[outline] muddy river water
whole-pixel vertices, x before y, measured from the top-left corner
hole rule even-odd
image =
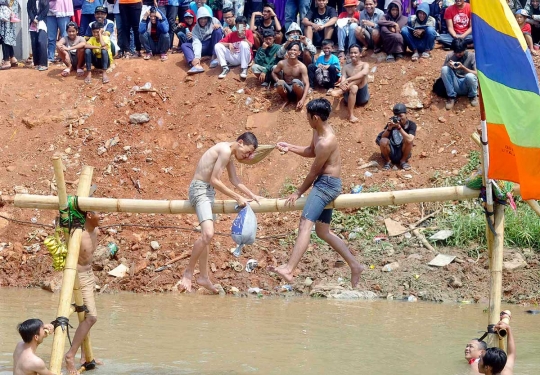
[[[342,301],[300,298],[243,298],[190,295],[148,295],[123,293],[97,296],[98,322],[92,331],[94,354],[106,363],[92,374],[202,374],[206,375],[247,374],[376,374],[384,375],[431,374],[470,374],[463,353],[466,342],[486,326],[487,316],[481,305],[414,303],[391,301]],[[45,321],[53,320],[59,296],[36,289],[0,289],[0,375],[12,374],[12,351],[19,338],[15,325],[28,318],[37,317]],[[517,342],[518,355],[515,374],[540,374],[540,315],[525,314],[526,307],[505,306],[513,311],[512,325]],[[48,338],[38,349],[38,354],[48,362],[50,358],[52,339]]]

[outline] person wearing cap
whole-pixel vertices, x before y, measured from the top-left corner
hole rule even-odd
[[[453,39],[452,47],[453,51],[447,54],[441,72],[441,77],[445,87],[448,98],[446,102],[445,108],[449,110],[453,109],[458,96],[462,96],[467,95],[469,99],[471,106],[475,107],[479,105],[477,97],[478,85],[478,80],[476,66],[475,53],[471,51],[467,51],[465,39]]]
[[[316,0],[317,7],[309,11],[303,19],[302,23],[305,27],[305,33],[306,37],[312,40],[315,46],[321,46],[323,39],[332,39],[334,28],[338,18],[338,15],[335,8],[328,7],[328,0]]]
[[[161,61],[167,61],[167,52],[170,46],[169,25],[166,16],[157,7],[152,7],[144,14],[139,26],[139,34],[142,47],[145,49],[145,53],[144,60],[148,60],[152,58],[153,54],[159,54]]]
[[[67,37],[67,25],[74,13],[72,0],[57,0],[50,3],[46,21],[47,29],[48,45],[47,52],[48,60],[52,62],[55,58],[55,53],[57,37],[59,32],[61,37]]]
[[[340,54],[349,49],[350,46],[356,43],[355,31],[357,28],[360,21],[360,13],[357,9],[358,4],[357,0],[345,0],[344,5],[345,11],[339,14],[337,23],[336,23],[338,43],[338,50]],[[346,39],[348,42],[346,47],[345,45]]]
[[[376,139],[376,143],[380,148],[381,155],[384,161],[383,170],[387,171],[391,169],[393,164],[400,167],[404,170],[409,171],[411,167],[408,162],[412,153],[413,141],[415,137],[417,127],[415,123],[407,118],[407,107],[402,103],[397,103],[393,108],[393,112],[394,116],[388,121],[383,131],[379,133]]]
[[[82,5],[80,27],[79,31],[81,36],[85,36],[85,34],[90,23],[95,20],[95,9],[98,7],[103,7],[103,0],[84,0]],[[105,13],[105,17],[106,15],[108,13]]]
[[[526,21],[529,17],[528,12],[524,9],[520,9],[515,12],[515,17],[518,24],[523,34],[526,41],[527,45],[533,56],[538,55],[534,48],[532,36],[532,30],[531,25]]]
[[[189,9],[184,12],[183,17],[183,22],[178,23],[175,33],[179,40],[178,50],[181,50],[180,46],[184,43],[192,43],[192,29],[196,26],[196,22],[194,12]]]
[[[464,39],[467,46],[473,44],[472,25],[472,20],[470,4],[467,3],[463,0],[455,0],[455,4],[450,6],[445,10],[444,17],[446,24],[448,33],[442,34],[440,35],[438,40],[445,48],[449,49],[452,45],[452,41],[455,39]]]
[[[95,20],[89,23],[87,28],[84,33],[84,35],[87,39],[92,37],[92,25],[96,22],[101,23],[104,27],[104,35],[111,37],[114,33],[115,23],[107,18],[108,11],[106,7],[102,6],[98,6],[95,10],[94,15]]]
[[[275,44],[275,35],[273,30],[265,30],[263,36],[263,43],[257,51],[254,59],[254,63],[251,68],[252,71],[259,80],[263,86],[269,86],[272,81],[272,77],[271,72],[273,68],[279,60],[277,56],[278,52],[281,48],[279,44]]]
[[[249,64],[253,58],[252,51],[252,47],[254,43],[254,39],[253,32],[246,28],[247,24],[247,19],[242,16],[236,17],[236,27],[237,31],[231,32],[217,43],[215,47],[215,52],[218,62],[222,69],[222,73],[217,77],[222,80],[230,71],[229,65],[233,66],[240,65],[241,69],[240,78],[244,79],[247,78],[247,72]]]
[[[361,57],[365,56],[367,49],[373,49],[375,54],[380,52],[380,29],[378,23],[380,19],[384,16],[384,12],[380,9],[376,8],[374,0],[365,0],[364,8],[360,13],[360,20],[359,27],[356,28],[355,35],[357,41],[362,46]]]

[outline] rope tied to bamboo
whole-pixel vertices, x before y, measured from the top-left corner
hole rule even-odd
[[[86,305],[85,304],[81,305],[76,305],[74,302],[72,305],[74,308],[76,313],[80,313],[82,312],[89,313],[89,311]]]
[[[83,228],[86,220],[86,216],[85,212],[81,211],[78,204],[78,196],[68,196],[67,203],[67,208],[59,210],[60,214],[60,226],[64,228],[69,228],[70,233],[73,228]]]
[[[51,323],[56,331],[56,327],[61,327],[63,332],[67,330],[67,334],[69,341],[71,347],[72,343],[70,336],[69,329],[74,327],[69,324],[69,319],[66,317],[60,316],[55,319],[55,320],[51,322]]]

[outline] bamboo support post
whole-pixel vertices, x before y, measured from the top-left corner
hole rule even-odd
[[[494,212],[494,223],[495,235],[490,231],[488,235],[492,239],[487,243],[491,245],[490,270],[490,289],[489,310],[488,325],[495,325],[500,321],[501,303],[502,280],[503,258],[504,228],[504,205],[496,204]],[[498,340],[500,349],[504,349],[504,343],[502,340]],[[494,334],[498,338],[498,334]]]
[[[57,312],[57,317],[69,317],[72,308],[71,304],[73,291],[77,277],[77,266],[82,235],[82,229],[76,229],[71,235],[68,246],[68,252],[65,267],[63,273],[62,287],[60,293],[60,300]],[[62,329],[59,325],[55,330],[55,334],[53,340],[50,368],[52,373],[60,374],[62,365],[67,332]],[[93,171],[93,167],[85,166],[82,171],[78,188],[78,195],[88,195],[91,183]],[[61,162],[55,160],[53,165],[55,166],[55,173],[58,173],[57,179],[57,183],[60,187],[59,180],[63,180],[63,171]],[[57,202],[56,210],[58,207],[59,197],[55,197]],[[65,192],[65,184],[64,186],[64,194]]]

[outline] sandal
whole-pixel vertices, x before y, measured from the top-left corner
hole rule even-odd
[[[385,171],[389,171],[391,168],[392,167],[391,162],[386,162],[388,163],[385,163],[382,169]]]
[[[84,74],[84,70],[82,69],[77,69],[77,77],[82,77]]]
[[[3,62],[0,68],[2,70],[6,70],[11,68],[12,67],[11,62],[10,64],[7,60],[6,62]]]
[[[422,53],[421,58],[427,59],[431,57],[431,56],[430,52],[426,51]]]
[[[386,62],[395,62],[395,58],[393,54],[388,54],[386,58]]]
[[[144,60],[150,60],[152,57],[152,53],[146,53],[144,57]]]
[[[92,80],[91,77],[86,77],[84,80],[84,81],[86,84],[90,84]]]
[[[412,55],[411,60],[412,61],[418,61],[418,60],[420,56],[418,52],[416,52]]]
[[[404,162],[400,164],[400,166],[403,170],[407,171],[411,169],[411,166],[406,162]]]
[[[70,70],[71,72],[70,68],[66,68],[61,72],[61,76],[64,77],[68,77],[70,74]]]
[[[46,66],[39,66],[37,70],[40,71],[47,71],[48,69],[48,67]]]
[[[110,81],[110,79],[108,78],[102,78],[102,83],[105,84],[109,83]]]
[[[166,61],[168,58],[167,54],[161,54],[160,59],[162,62]]]

